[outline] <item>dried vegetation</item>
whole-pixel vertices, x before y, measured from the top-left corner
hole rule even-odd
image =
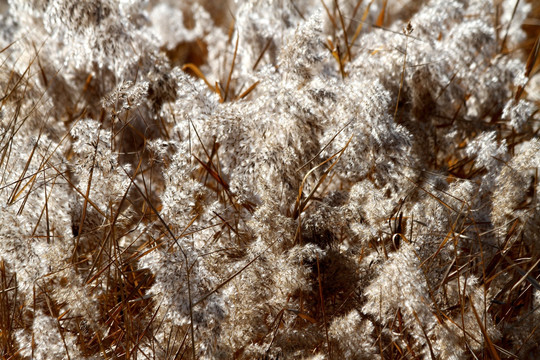
[[[522,0],[247,0],[243,1],[3,0],[0,9],[0,358],[18,359],[532,359],[540,350],[540,204],[539,193],[540,139],[539,4]]]

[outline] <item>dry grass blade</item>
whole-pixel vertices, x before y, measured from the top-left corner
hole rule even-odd
[[[401,94],[403,87],[407,58],[408,40],[408,36],[412,33],[413,29],[410,22],[409,22],[407,26],[403,31],[406,36],[404,53],[402,69],[400,79],[400,83],[396,103],[396,105],[393,117],[394,123],[396,120],[400,100],[401,98]],[[387,1],[384,1],[383,9],[380,16],[381,19],[384,18],[384,13]],[[381,25],[376,26],[382,26],[382,19],[381,21]]]
[[[275,329],[273,332],[272,340],[270,342],[266,351],[267,355],[269,353],[273,343],[274,343],[277,333],[282,322],[283,314],[284,316],[285,309],[281,309],[283,310],[280,310],[276,318],[273,322],[270,328],[272,328],[275,324]]]
[[[338,64],[339,69],[341,76],[342,79],[345,79],[347,75],[345,71],[344,63],[344,59],[342,58],[340,49],[339,45],[335,46],[334,45],[331,41],[332,40],[328,39],[328,44],[329,46],[327,47]]]
[[[209,82],[205,76],[202,72],[195,64],[189,63],[185,64],[182,68],[184,71],[188,69],[195,73],[199,78],[203,80],[208,87],[210,89],[215,92],[219,94],[220,93],[217,86],[215,87],[209,83]]]
[[[252,68],[253,71],[255,71],[259,63],[262,59],[264,55],[272,43],[273,39],[269,39],[266,44],[265,46],[259,55]]]
[[[359,9],[363,2],[363,0],[357,0],[356,4],[351,14],[349,23],[347,27],[347,32],[349,32],[353,23],[353,21]]]
[[[383,27],[384,23],[384,22],[388,0],[383,0],[382,8],[375,23],[375,26],[382,27]]]
[[[238,95],[237,99],[242,99],[244,98],[255,89],[260,82],[258,81],[257,81],[254,83],[247,89],[239,95]]]
[[[13,86],[7,93],[8,89],[6,89],[6,93],[0,99],[1,102],[2,100],[2,107],[4,106],[6,101],[18,88],[22,81],[25,80],[27,73],[29,72],[32,65],[33,61],[35,61],[35,57],[33,60],[28,66],[23,73],[23,74],[19,76],[17,81]],[[12,70],[11,77],[15,74]]]
[[[195,343],[194,329],[193,314],[193,305],[191,294],[191,285],[189,269],[190,269],[189,263],[187,255],[174,234],[168,225],[163,219],[160,214],[152,203],[145,194],[135,182],[133,177],[130,176],[126,170],[122,168],[125,174],[130,178],[130,182],[136,189],[150,207],[159,220],[165,228],[184,257],[186,272],[187,283],[189,304],[190,322],[191,333],[192,347],[192,354],[194,359],[196,358]]]
[[[218,291],[232,280],[235,278],[251,265],[276,243],[281,240],[278,236],[274,241],[269,244],[266,249],[262,251],[240,269],[230,276],[224,281],[222,282],[212,290],[198,300],[194,302],[193,306],[197,306],[204,301],[209,297]]]
[[[526,64],[525,75],[527,78],[527,84],[529,81],[534,67],[539,57],[540,53],[540,34],[536,39],[533,47],[530,53]],[[517,89],[516,94],[514,98],[517,102],[520,99],[525,89],[526,85],[520,85]]]
[[[428,345],[429,350],[430,354],[432,360],[436,360],[437,358],[433,350],[433,345],[432,347],[431,341],[422,324],[422,323],[418,317],[417,313],[413,309],[413,314],[424,335],[426,342]]]
[[[295,171],[299,171],[301,170],[312,162],[319,157],[319,156],[334,140],[341,132],[353,122],[353,120],[352,120],[348,122],[342,127],[336,133],[328,142],[324,147],[322,147],[320,151],[303,165]]]
[[[116,223],[121,212],[122,206],[124,203],[131,187],[131,183],[126,190],[118,206],[118,209],[115,213],[112,220],[110,225],[110,229],[101,243],[103,243],[96,257],[96,260],[100,259],[103,251],[105,250],[105,245],[113,234],[113,232]],[[98,261],[94,262],[92,266],[88,272],[88,274],[85,280],[85,284],[87,285],[91,283],[101,276],[101,274],[107,270],[111,265],[117,261],[117,258],[111,256],[111,260],[104,266],[94,275],[92,276],[94,270],[98,263]],[[142,163],[142,158],[134,173],[137,174],[139,170]],[[129,250],[131,245],[124,249],[122,253],[118,254],[118,257]],[[74,247],[74,252],[73,257],[76,253],[76,247]],[[82,227],[79,230],[79,237],[81,233]]]
[[[469,299],[469,303],[474,314],[481,331],[488,345],[488,349],[493,359],[497,360],[501,360],[486,330],[481,318],[479,316],[475,307],[472,299]]]
[[[332,359],[332,350],[329,338],[328,327],[328,326],[325,309],[325,305],[322,287],[321,273],[320,270],[319,257],[317,253],[316,257],[317,267],[317,277],[318,281],[319,293],[321,305],[321,309],[323,316],[324,325],[326,337],[328,355],[329,359]]]
[[[456,235],[456,231],[455,231],[458,226],[458,222],[462,221],[461,220],[461,212],[458,212],[456,218],[453,222],[449,231],[446,235],[445,237],[434,253],[423,261],[420,265],[420,267],[424,267],[427,264],[431,263],[431,262],[440,252],[448,242],[450,239],[454,239],[460,235],[460,233]],[[466,231],[464,229],[462,232]]]
[[[535,262],[527,272],[526,272],[518,266],[509,258],[505,256],[503,256],[507,262],[508,261],[511,265],[516,267],[516,269],[520,274],[522,276],[513,286],[509,291],[508,293],[510,293],[517,289],[522,283],[526,280],[534,287],[539,291],[540,291],[540,284],[530,275],[533,271],[537,270],[538,264],[540,264],[540,259]]]
[[[337,29],[337,26],[336,22],[334,18],[331,14],[327,6],[324,1],[325,0],[320,0],[321,3],[328,17],[331,22],[334,29]]]
[[[225,190],[229,190],[229,185],[225,182],[219,174],[207,164],[200,160],[197,156],[193,155],[192,155],[207,172],[221,185],[222,185]]]
[[[347,60],[351,62],[352,58],[349,44],[347,32],[347,28],[346,28],[344,20],[337,0],[334,0],[334,5],[338,13],[339,18],[343,33],[346,48],[347,52]]]
[[[438,202],[445,207],[450,210],[457,214],[459,211],[448,204],[442,200],[441,199],[425,189],[425,188],[419,185],[407,177],[405,176],[406,179],[417,187],[422,190],[427,194]]]
[[[501,52],[504,51],[507,39],[511,24],[514,19],[520,0],[516,0],[512,13],[511,17],[506,27],[505,34],[501,44],[500,50]]]
[[[101,127],[98,132],[97,140],[96,140],[93,157],[92,158],[92,164],[90,168],[88,179],[86,192],[84,198],[82,213],[79,225],[79,229],[74,248],[72,256],[72,261],[74,262],[76,261],[75,257],[77,252],[78,245],[79,247],[80,238],[83,232],[84,223],[86,218],[88,203],[89,202],[91,186],[94,172],[100,139],[101,131]]]
[[[66,354],[68,360],[72,359],[71,358],[69,354],[69,350],[66,342],[64,334],[64,330],[61,325],[59,321],[58,316],[54,316],[56,325],[61,338],[63,343]],[[51,314],[53,315],[57,314],[57,310],[53,308],[50,297],[46,290],[44,288],[40,287],[41,292],[45,295],[45,298],[47,306]]]
[[[36,150],[39,144],[39,141],[41,137],[41,133],[32,149],[26,162],[25,166],[20,175],[16,185],[12,192],[12,194],[8,200],[8,204],[13,204],[26,188],[29,184],[33,184],[37,175],[35,175],[20,189],[23,177],[24,178],[28,170],[31,163]]]
[[[15,41],[13,41],[6,46],[0,50],[0,54],[7,50],[8,49],[14,44],[17,42]]]
[[[339,160],[344,152],[347,148],[351,141],[354,135],[352,135],[349,139],[345,146],[339,151],[318,165],[307,172],[303,179],[299,189],[299,194],[297,198],[294,210],[292,215],[293,219],[297,219],[313,196],[316,191],[320,185],[326,178],[328,174]],[[337,156],[337,158],[326,171],[324,171],[321,177],[315,186],[303,202],[301,199],[305,182],[309,175],[328,162]]]
[[[540,35],[538,35],[536,39],[533,47],[530,53],[526,64],[526,68],[525,75],[526,77],[530,77],[530,76],[533,72],[534,67],[537,62],[538,58],[540,54]]]
[[[16,346],[14,335],[14,325],[17,315],[17,308],[16,310],[17,302],[17,286],[12,286],[14,278],[8,279],[8,276],[5,262],[0,259],[0,329],[2,329],[0,336],[0,353],[7,354],[12,353]],[[12,297],[8,293],[13,291],[14,292]]]
[[[138,348],[140,343],[143,338],[148,332],[156,317],[161,307],[161,304],[159,304],[154,312],[154,313],[148,322],[146,326],[140,335],[130,351],[126,354],[127,357],[131,357],[128,355],[135,354],[135,350]]]
[[[69,184],[71,188],[84,198],[85,194],[74,184],[71,181],[67,176],[66,172],[62,172],[56,168],[56,166],[52,164],[49,165],[57,172],[58,176],[59,175]],[[99,206],[92,201],[92,200],[88,198],[88,204],[90,204],[96,212],[98,212],[102,217],[106,218],[106,214],[101,210]]]
[[[46,225],[46,234],[47,242],[50,243],[51,241],[51,231],[49,213],[49,205],[48,205],[50,197],[53,193],[53,188],[56,183],[57,177],[54,178],[52,184],[50,188],[49,193],[47,193],[47,180],[45,177],[45,173],[43,173],[44,180],[43,181],[44,186],[43,187],[44,193],[44,197],[45,201],[41,211],[40,215],[32,232],[32,237],[36,236],[36,232],[43,216],[45,213]]]
[[[364,11],[362,18],[357,27],[354,35],[351,41],[350,46],[352,47],[360,34],[367,18],[368,17],[370,8],[374,1],[375,0],[371,0]]]
[[[231,68],[229,72],[226,84],[224,98],[223,96],[223,101],[224,103],[227,99],[229,91],[230,83],[231,83],[232,75],[234,71],[238,49],[239,41],[239,35],[237,35],[233,57],[231,64]]]
[[[299,317],[313,324],[316,324],[317,322],[314,318],[306,314],[296,310],[292,309],[285,309],[295,314]]]
[[[40,60],[38,53],[39,52],[38,49],[37,50],[34,42],[32,42],[32,45],[37,58],[37,62],[40,69],[40,74],[44,84],[47,88],[49,85],[49,81],[46,72],[43,67]]]
[[[197,157],[193,154],[190,155],[196,159],[211,176],[223,187],[228,198],[231,203],[235,209],[238,209],[237,204],[235,201],[233,194],[229,191],[229,186],[222,178],[219,173],[219,168],[214,165],[212,159],[213,156],[209,153],[204,144],[200,136],[198,131],[193,122],[189,120],[190,123],[193,128],[197,138],[199,140],[200,144],[208,159],[208,163],[204,163]],[[250,211],[250,205],[243,206]]]

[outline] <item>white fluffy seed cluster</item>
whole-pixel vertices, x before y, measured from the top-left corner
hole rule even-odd
[[[423,358],[460,359],[484,356],[526,358],[540,347],[538,263],[540,244],[540,202],[538,194],[540,74],[533,55],[525,51],[532,37],[522,30],[533,4],[516,0],[282,1],[258,0],[213,1],[131,0],[0,0],[0,309],[0,355],[32,359],[169,358],[226,359],[364,359]]]

